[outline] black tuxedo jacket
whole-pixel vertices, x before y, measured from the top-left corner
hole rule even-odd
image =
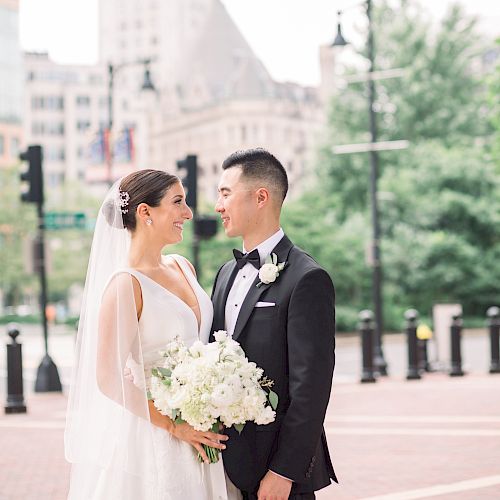
[[[248,422],[240,436],[232,427],[226,431],[229,436],[223,456],[224,465],[229,478],[242,491],[257,492],[260,481],[269,469],[294,481],[292,493],[304,493],[318,490],[337,480],[331,463],[323,425],[330,394],[335,360],[335,328],[334,287],[328,274],[309,256],[284,236],[272,252],[278,255],[278,261],[287,263],[274,283],[257,287],[258,278],[253,283],[242,305],[232,337],[240,343],[248,358],[264,370],[264,375],[275,381],[273,389],[279,396],[276,420],[271,424],[260,426]],[[214,321],[212,331],[225,330],[225,307],[228,294],[238,270],[233,259],[221,267],[216,277],[212,295],[214,307]],[[276,306],[254,308],[258,301],[274,302]]]

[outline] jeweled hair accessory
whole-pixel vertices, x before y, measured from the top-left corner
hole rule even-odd
[[[128,213],[128,207],[127,209],[129,203],[130,197],[129,193],[126,191],[121,191],[120,189],[119,194],[119,202],[121,209],[121,213],[124,214]]]

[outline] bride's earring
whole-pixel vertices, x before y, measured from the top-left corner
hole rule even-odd
[[[149,218],[146,220],[146,224],[149,226],[152,225],[153,222],[151,218]]]

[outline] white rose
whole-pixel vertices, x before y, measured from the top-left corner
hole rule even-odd
[[[204,345],[201,341],[197,340],[199,341],[195,341],[189,349],[189,353],[194,357],[198,357],[202,356],[204,347]]]
[[[262,411],[255,419],[255,423],[258,425],[265,425],[270,423],[274,421],[275,419],[276,414],[275,412],[270,406],[266,406]]]
[[[223,330],[219,330],[219,331],[214,332],[214,337],[217,342],[224,341],[227,337],[227,332]]]
[[[271,263],[266,263],[260,268],[259,273],[259,278],[263,284],[267,284],[276,281],[279,271],[277,266]]]

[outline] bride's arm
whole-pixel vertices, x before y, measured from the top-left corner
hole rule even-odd
[[[140,385],[127,376],[128,366],[131,362],[142,364],[138,326],[138,320],[142,312],[143,303],[140,285],[136,278],[127,273],[123,273],[115,276],[108,285],[103,295],[99,311],[96,365],[96,379],[98,387],[101,393],[133,413],[147,418],[148,414],[145,394]]]

